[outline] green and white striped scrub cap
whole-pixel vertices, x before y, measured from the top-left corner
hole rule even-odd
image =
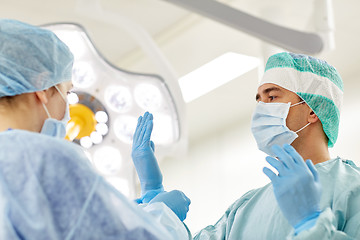
[[[329,140],[328,147],[333,147],[337,139],[339,126],[340,112],[343,100],[343,82],[339,74],[336,69],[325,61],[305,55],[283,52],[271,56],[267,62],[264,75],[260,83],[260,86],[266,83],[272,83],[284,88],[295,93],[306,102],[309,107],[311,108],[321,121],[323,129]]]

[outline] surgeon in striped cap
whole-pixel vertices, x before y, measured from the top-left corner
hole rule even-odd
[[[334,146],[338,137],[340,113],[343,97],[343,82],[337,70],[325,61],[305,55],[283,52],[271,56],[267,62],[264,75],[259,85],[256,97],[257,104],[252,119],[251,129],[259,149],[267,154],[266,160],[274,169],[264,167],[263,171],[270,179],[272,183],[261,188],[250,191],[230,206],[222,218],[214,225],[206,227],[197,234],[194,239],[202,240],[217,239],[268,239],[360,239],[360,169],[352,161],[343,159],[339,157],[332,158],[328,149]]]

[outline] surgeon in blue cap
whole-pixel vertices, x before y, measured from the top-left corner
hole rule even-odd
[[[138,206],[116,190],[94,171],[81,148],[77,145],[64,140],[66,123],[69,119],[69,112],[67,94],[72,88],[71,78],[73,57],[67,46],[63,43],[50,31],[14,20],[0,19],[0,239],[32,239],[36,240],[63,239],[189,239],[189,233],[182,222],[186,215],[190,201],[181,191],[174,191],[160,194],[149,202]]]

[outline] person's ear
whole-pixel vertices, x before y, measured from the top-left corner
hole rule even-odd
[[[309,123],[315,123],[319,121],[320,121],[318,117],[311,108],[309,111],[308,120]]]
[[[42,90],[44,91],[36,91],[35,94],[38,99],[41,103],[46,104],[48,103],[48,99],[47,95],[46,90]]]

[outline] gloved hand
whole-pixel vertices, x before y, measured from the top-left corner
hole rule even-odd
[[[153,117],[151,113],[146,112],[143,117],[139,116],[137,127],[135,131],[133,139],[132,154],[132,158],[138,175],[140,180],[142,195],[142,199],[147,196],[151,197],[142,202],[146,203],[148,202],[159,193],[163,191],[163,187],[162,182],[163,178],[157,161],[154,154],[154,143],[150,140],[151,134],[153,127]]]
[[[272,150],[279,160],[270,156],[266,157],[267,162],[279,172],[278,176],[268,168],[264,167],[263,171],[270,179],[272,183],[275,196],[279,206],[285,217],[288,221],[295,229],[295,233],[310,228],[315,224],[320,212],[320,202],[322,189],[317,172],[311,160],[307,160],[305,164],[303,159],[292,146],[285,144],[282,149],[279,145],[272,146]]]
[[[179,218],[183,222],[186,218],[187,213],[189,210],[189,206],[191,203],[190,199],[182,192],[178,190],[174,190],[170,192],[164,192],[160,193],[149,202],[149,204],[151,204],[157,202],[162,202],[168,206]]]

